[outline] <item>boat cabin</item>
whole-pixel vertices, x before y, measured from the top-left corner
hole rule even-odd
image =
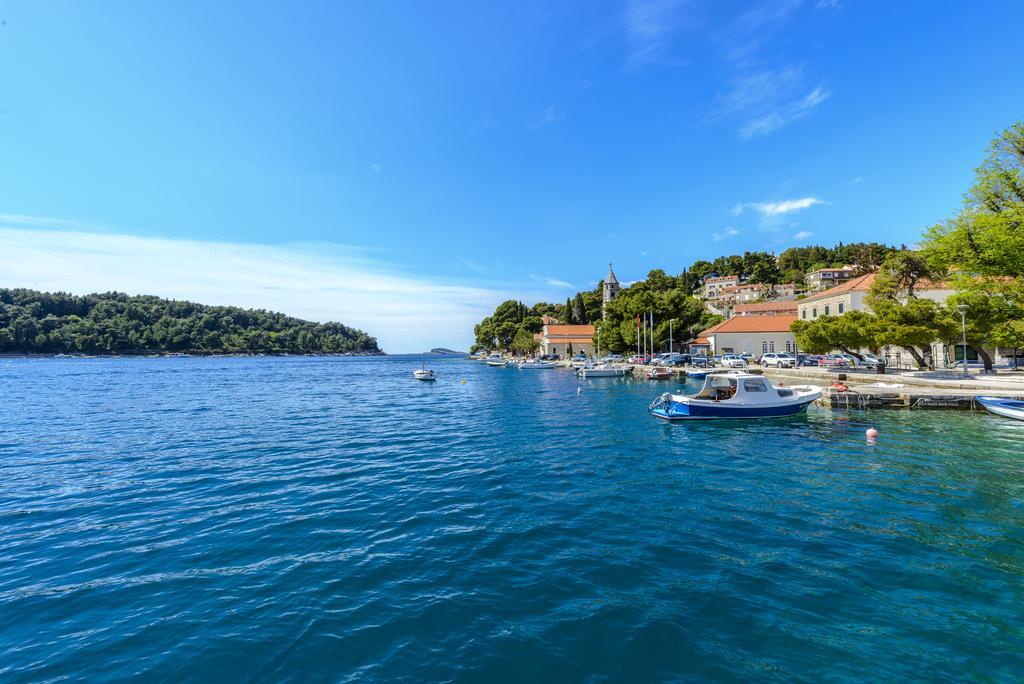
[[[736,398],[743,403],[756,403],[760,401],[773,401],[780,397],[790,397],[794,393],[788,388],[775,388],[765,377],[749,374],[711,374],[706,377],[702,389],[691,399],[710,401],[722,401]]]

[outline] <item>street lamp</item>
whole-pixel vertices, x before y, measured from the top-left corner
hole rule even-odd
[[[966,380],[969,376],[968,374],[967,359],[966,321],[966,313],[969,307],[965,304],[961,304],[956,307],[961,316],[962,322],[962,335],[963,351],[962,360],[964,368],[963,376]]]

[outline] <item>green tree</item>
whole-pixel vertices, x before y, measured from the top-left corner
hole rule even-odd
[[[985,361],[986,369],[991,370],[991,359],[979,346],[982,342],[1017,347],[1024,318],[1024,122],[1018,122],[1007,128],[992,141],[982,165],[976,169],[975,180],[965,198],[964,206],[954,217],[931,228],[926,232],[923,249],[932,261],[954,271],[953,282],[959,294],[951,300],[969,305],[969,319],[977,344],[972,344]]]

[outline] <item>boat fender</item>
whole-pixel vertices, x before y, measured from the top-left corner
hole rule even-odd
[[[838,392],[845,392],[849,391],[849,387],[841,382],[834,382],[829,386],[834,389]]]
[[[867,441],[872,442],[876,441],[879,435],[878,430],[873,427],[866,429],[866,435]]]

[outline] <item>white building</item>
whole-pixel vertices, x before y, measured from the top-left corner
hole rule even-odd
[[[759,356],[764,353],[775,352],[793,352],[797,350],[795,337],[790,328],[796,317],[791,315],[736,316],[700,333],[699,337],[707,340],[712,354],[737,353],[747,353]]]

